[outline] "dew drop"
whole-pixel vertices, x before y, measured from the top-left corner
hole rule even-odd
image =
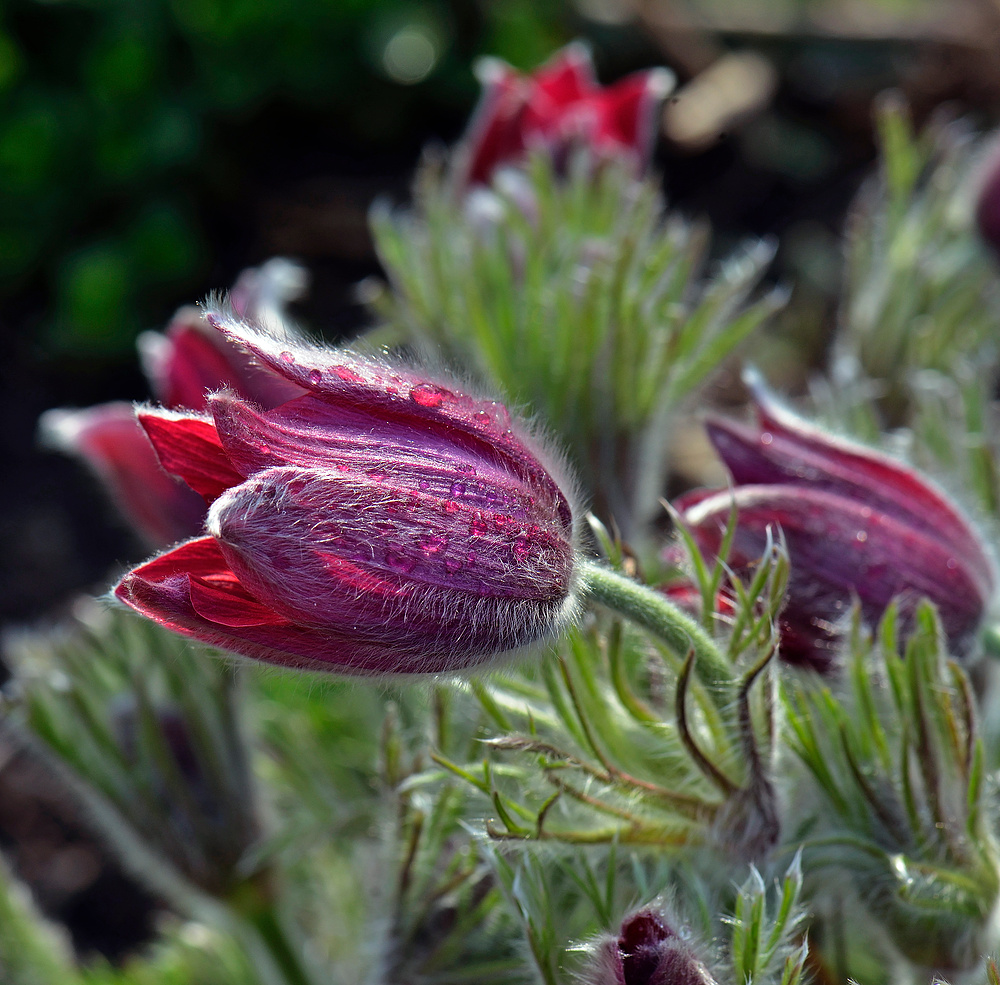
[[[448,543],[448,538],[443,535],[431,534],[421,538],[419,542],[421,548],[424,553],[428,555],[434,555],[438,553],[446,547]]]
[[[419,483],[419,487],[421,491],[425,491],[429,490],[430,486],[430,482],[426,479],[422,479]]]
[[[465,483],[460,482],[456,482],[451,485],[450,492],[453,497],[460,497],[464,496],[467,488]]]
[[[456,471],[460,474],[472,477],[476,476],[477,472],[473,466],[466,464],[461,464],[456,467]]]
[[[958,561],[954,558],[948,558],[946,564],[947,568],[950,570],[955,570],[958,566]]]
[[[322,372],[318,369],[313,369],[309,371],[308,376],[309,383],[314,386],[318,386],[322,380]]]
[[[445,570],[448,575],[452,575],[458,572],[463,566],[462,561],[455,559],[446,559],[444,563]]]
[[[760,436],[760,440],[761,444],[767,446],[773,443],[773,435],[768,432],[763,432]]]
[[[290,364],[294,363],[294,356],[292,352],[286,350],[281,352],[279,356],[280,360],[286,364]]]
[[[444,388],[431,384],[424,383],[413,387],[410,392],[410,399],[420,406],[427,408],[439,408],[446,398],[452,396],[451,392]]]
[[[473,414],[473,418],[479,425],[488,426],[493,423],[489,414],[484,411],[478,411]]]
[[[863,543],[867,541],[868,537],[867,532],[863,531],[858,531],[856,535],[856,539],[859,543]]]
[[[364,382],[364,378],[348,367],[343,365],[333,367],[334,373],[342,380],[346,382],[359,383]]]

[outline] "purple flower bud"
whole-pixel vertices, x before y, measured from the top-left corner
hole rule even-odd
[[[715,419],[707,424],[710,439],[733,476],[733,490],[691,493],[675,504],[704,552],[717,552],[734,502],[738,510],[738,523],[729,560],[737,570],[747,570],[763,552],[768,532],[783,532],[792,567],[782,625],[782,657],[824,671],[834,660],[841,622],[856,598],[867,621],[875,623],[894,598],[906,616],[922,596],[936,604],[951,647],[960,654],[970,649],[996,587],[995,567],[969,522],[956,505],[915,471],[881,454],[831,436],[802,422],[757,392],[757,425],[752,427]]]
[[[597,157],[630,160],[639,172],[647,167],[656,133],[656,110],[672,85],[671,73],[664,69],[636,73],[604,89],[597,83],[588,49],[580,43],[568,45],[534,73],[525,77],[498,59],[483,60],[479,73],[485,89],[464,142],[464,185],[488,183],[496,170],[504,165],[519,165],[530,150],[543,149],[559,164],[574,146],[584,146]]]
[[[211,323],[284,381],[307,392],[276,408],[260,410],[231,392],[211,395],[205,416],[147,409],[138,414],[164,466],[211,502],[207,536],[187,542],[128,573],[115,590],[120,599],[161,624],[208,643],[268,662],[361,674],[434,672],[460,669],[539,640],[564,625],[575,611],[576,522],[567,495],[501,404],[472,398],[451,385],[376,361],[277,339],[234,319],[211,316]]]
[[[163,546],[194,535],[202,529],[205,517],[205,502],[183,483],[164,472],[129,403],[113,402],[81,410],[58,408],[46,412],[39,422],[42,440],[61,451],[81,458],[97,475],[127,522],[151,546]],[[255,366],[250,356],[207,322],[201,309],[189,306],[178,309],[164,333],[146,332],[137,340],[141,358],[154,395],[167,408],[205,410],[209,393],[227,388],[262,406],[271,408],[303,394],[306,390]],[[304,287],[304,271],[292,262],[278,258],[241,274],[234,289],[234,300],[247,315],[281,324],[284,304],[298,295]]]
[[[39,422],[42,441],[63,452],[79,457],[93,470],[130,526],[152,547],[175,542],[196,532],[203,523],[205,509],[203,500],[182,482],[164,472],[149,440],[136,420],[133,405],[123,402],[112,402],[81,410],[55,409],[45,412]]]
[[[704,963],[698,958],[690,944],[669,926],[661,914],[651,908],[645,908],[624,919],[618,938],[607,938],[598,944],[584,978],[588,985],[714,985],[715,980]]]
[[[186,306],[177,311],[164,333],[147,332],[140,336],[138,343],[144,369],[156,397],[164,407],[204,410],[209,393],[228,388],[265,407],[273,407],[303,393],[279,376],[260,371],[251,358],[206,321],[204,313],[198,308]],[[305,283],[304,270],[289,261],[277,257],[258,267],[241,272],[233,291],[232,302],[243,317],[282,325],[285,303],[302,293]]]
[[[975,203],[975,218],[977,227],[982,238],[1000,257],[1000,136],[994,138],[985,153],[979,169],[977,193]]]

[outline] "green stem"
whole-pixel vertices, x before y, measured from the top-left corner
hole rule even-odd
[[[227,901],[235,912],[256,931],[256,936],[273,964],[273,968],[280,974],[282,985],[318,985],[317,979],[308,969],[301,944],[292,938],[278,910],[278,905],[267,879],[252,878],[236,888]]]
[[[694,671],[710,691],[728,705],[736,682],[731,665],[702,626],[658,592],[600,564],[586,561],[581,564],[583,593],[593,600],[636,623],[660,638],[679,655],[694,651]]]

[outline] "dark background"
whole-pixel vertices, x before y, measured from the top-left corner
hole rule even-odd
[[[0,14],[0,420],[0,624],[16,626],[59,618],[79,592],[103,593],[121,568],[145,554],[78,463],[36,447],[36,419],[45,408],[149,397],[133,349],[139,330],[163,327],[175,308],[231,284],[240,270],[279,254],[301,260],[312,276],[312,291],[294,312],[309,328],[331,339],[349,336],[367,324],[352,287],[379,269],[366,228],[366,211],[378,195],[403,203],[423,146],[457,141],[478,96],[472,61],[487,53],[529,69],[574,37],[589,40],[603,82],[652,65],[669,64],[684,85],[729,52],[758,51],[775,70],[776,86],[753,107],[720,122],[718,134],[698,148],[661,138],[656,157],[670,200],[686,215],[711,219],[720,253],[747,235],[778,235],[783,243],[773,274],[808,299],[813,322],[780,326],[791,381],[822,362],[837,284],[840,234],[849,203],[874,162],[871,103],[886,88],[902,89],[918,122],[945,111],[988,129],[1000,114],[1000,6],[992,0],[888,0],[855,5],[799,0],[701,4],[612,0],[94,0],[7,0]],[[24,755],[0,746],[0,841],[46,910],[68,921],[78,947],[119,957],[150,933],[152,906],[101,853],[58,785]]]

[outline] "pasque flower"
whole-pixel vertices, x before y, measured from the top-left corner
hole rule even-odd
[[[994,136],[988,145],[979,168],[975,202],[975,219],[978,230],[982,238],[999,257],[1000,255],[1000,134]]]
[[[714,985],[714,979],[708,968],[695,952],[690,943],[678,934],[657,910],[647,907],[632,914],[623,921],[618,936],[606,938],[597,944],[584,978],[587,985]]]
[[[166,469],[184,480],[211,504],[205,536],[190,540],[129,572],[114,591],[119,599],[166,627],[245,656],[286,665],[364,674],[453,671],[536,641],[564,624],[575,610],[575,519],[567,493],[501,404],[472,398],[451,384],[371,360],[270,335],[229,314],[213,314],[209,322],[302,396],[265,410],[228,391],[209,395],[207,414],[141,409],[138,416]]]
[[[552,154],[558,163],[576,146],[585,147],[598,156],[632,161],[638,171],[647,167],[656,133],[656,111],[672,84],[671,74],[665,68],[636,73],[609,87],[601,87],[596,81],[588,48],[578,43],[565,47],[532,75],[524,76],[502,61],[491,59],[483,60],[479,73],[485,89],[465,139],[463,173],[467,184],[488,183],[496,170],[503,165],[520,165],[527,153],[538,148]]]
[[[841,623],[856,598],[867,621],[875,623],[894,598],[905,617],[923,596],[936,604],[952,650],[959,654],[969,651],[996,588],[996,572],[974,529],[958,507],[921,475],[896,460],[811,427],[757,391],[754,427],[715,418],[707,423],[709,438],[733,477],[732,490],[695,491],[674,504],[702,550],[709,555],[718,552],[734,504],[739,514],[729,562],[736,570],[747,570],[762,553],[769,530],[784,537],[792,565],[781,629],[783,658],[824,670],[834,662]]]
[[[197,533],[204,523],[205,502],[184,483],[165,473],[130,404],[123,402],[112,402],[80,410],[59,408],[47,411],[39,421],[43,438],[51,446],[81,458],[98,477],[129,524],[151,546],[167,545]],[[155,397],[165,407],[204,410],[210,392],[229,388],[264,407],[272,407],[302,393],[301,389],[254,366],[251,359],[208,323],[199,307],[187,306],[178,309],[163,333],[150,331],[139,336],[138,345],[143,367]],[[302,267],[277,257],[259,267],[242,272],[233,291],[234,304],[245,314],[280,322],[285,303],[299,294],[304,285]]]

